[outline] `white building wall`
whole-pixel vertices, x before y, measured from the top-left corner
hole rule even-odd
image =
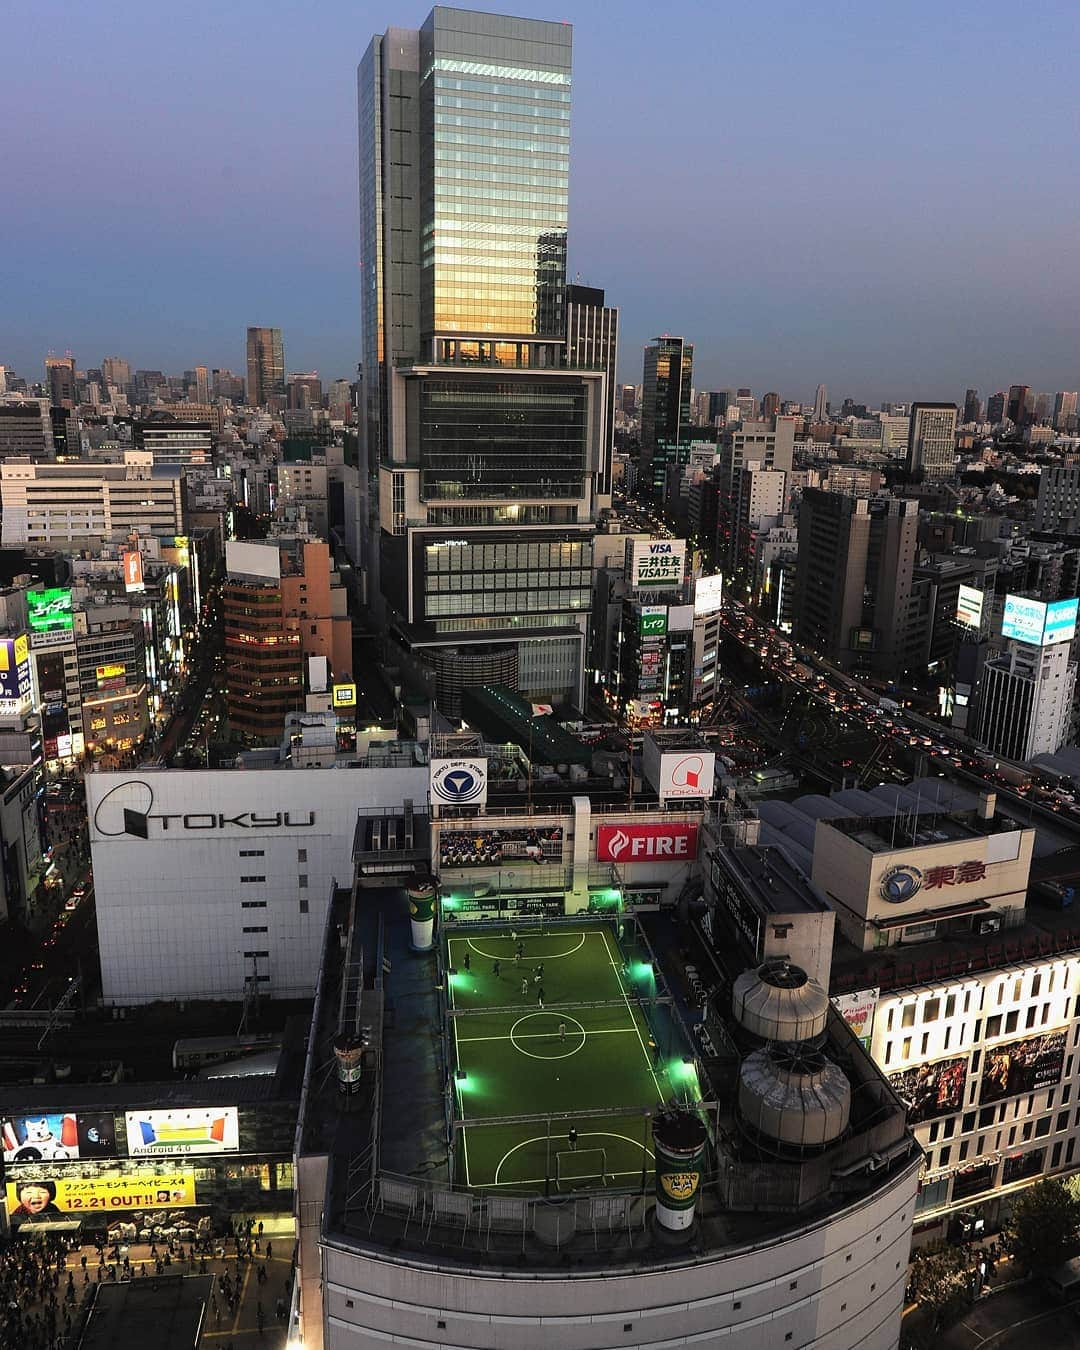
[[[609,1350],[613,1347],[723,1346],[732,1350],[774,1350],[787,1344],[819,1350],[894,1350],[898,1343],[918,1167],[912,1163],[877,1192],[824,1221],[726,1253],[705,1254],[680,1266],[677,1250],[665,1269],[624,1271],[616,1267],[574,1277],[536,1266],[515,1273],[441,1269],[422,1255],[411,1265],[407,1256],[349,1249],[331,1239],[323,1243],[323,1343],[327,1350],[374,1350],[389,1343],[448,1347],[452,1350]]]
[[[428,769],[143,770],[86,776],[104,1001],[116,1004],[136,1004],[163,999],[241,998],[246,974],[269,975],[262,989],[273,997],[304,997],[314,990],[331,887],[351,885],[353,833],[358,812],[400,807],[406,797],[419,804],[426,800]],[[124,807],[149,813],[147,840],[124,832]],[[244,952],[266,952],[255,963]]]
[[[957,1105],[911,1125],[927,1156],[917,1222],[1009,1194],[1047,1174],[1073,1172],[1080,1163],[1080,1023],[1073,1017],[1080,994],[1080,959],[1076,955],[1044,958],[935,985],[926,984],[879,998],[874,1016],[871,1054],[886,1076],[922,1069],[924,1075],[939,1074],[941,1067],[957,1060],[963,1065],[956,1089],[945,1097]],[[1065,1037],[1060,1073],[1053,1073],[1053,1061],[1043,1048],[1037,1072],[1045,1081],[1030,1090],[1005,1091],[993,1081],[1005,1068],[999,1049],[1019,1064],[1038,1052],[1040,1039],[1058,1032]],[[955,1196],[957,1175],[980,1161],[993,1164],[987,1187],[969,1195]],[[1010,1181],[1008,1172],[1019,1170],[1022,1156],[1041,1149],[1044,1155],[1037,1171]],[[1012,1088],[1025,1085],[1024,1069],[1016,1067]]]

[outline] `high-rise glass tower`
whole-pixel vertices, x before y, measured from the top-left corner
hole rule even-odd
[[[248,380],[247,397],[248,403],[254,406],[263,406],[272,398],[284,398],[286,392],[282,334],[281,329],[271,328],[248,327],[247,332],[247,372]]]
[[[610,442],[605,361],[586,366],[567,351],[565,290],[572,31],[569,25],[437,7],[418,31],[395,28],[372,40],[358,72],[363,368],[362,429],[369,476],[377,501],[377,537],[368,542],[368,594],[404,654],[427,672],[441,706],[455,716],[462,687],[497,678],[528,694],[581,703],[594,522],[603,485],[603,447]]]
[[[644,349],[641,421],[641,471],[643,480],[655,496],[663,498],[665,489],[667,466],[687,461],[691,423],[691,391],[693,375],[693,346],[680,337],[663,335]]]

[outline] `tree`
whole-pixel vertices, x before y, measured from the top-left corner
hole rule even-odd
[[[1047,1178],[1020,1192],[1012,1202],[1012,1213],[1004,1231],[1007,1244],[1014,1257],[1031,1272],[1040,1272],[1058,1264],[1068,1256],[1080,1233],[1080,1198],[1057,1178]]]
[[[962,1308],[969,1299],[972,1285],[971,1258],[965,1248],[945,1243],[940,1243],[915,1251],[912,1255],[910,1286],[915,1299],[933,1313],[934,1327],[939,1327]]]

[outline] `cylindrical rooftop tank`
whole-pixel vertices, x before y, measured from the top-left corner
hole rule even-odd
[[[771,1045],[752,1052],[741,1064],[739,1083],[739,1108],[743,1120],[762,1136],[791,1148],[817,1148],[831,1143],[843,1133],[849,1122],[851,1092],[850,1085],[842,1070],[818,1051]]]
[[[733,1014],[742,1027],[762,1040],[789,1043],[813,1040],[825,1031],[829,1001],[826,991],[799,967],[783,961],[770,961],[737,977],[733,989]]]

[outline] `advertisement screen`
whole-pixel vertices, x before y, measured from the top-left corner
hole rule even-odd
[[[335,709],[355,707],[357,699],[357,687],[354,683],[333,684],[332,699],[332,704]]]
[[[1061,1080],[1066,1044],[1066,1031],[1060,1029],[1040,1035],[989,1048],[985,1053],[979,1097],[980,1105],[987,1105],[1009,1097],[1056,1085]]]
[[[32,681],[29,660],[29,644],[25,635],[14,639],[6,638],[0,639],[0,697],[11,699],[19,699],[30,695],[32,687]]]
[[[1075,637],[1080,599],[1074,598],[1051,603],[1047,608],[1043,640],[1043,645],[1050,645],[1070,641]]]
[[[24,1223],[62,1220],[65,1216],[187,1206],[195,1204],[195,1176],[193,1168],[159,1169],[131,1174],[107,1173],[97,1177],[70,1176],[38,1167],[33,1169],[34,1175],[7,1180],[6,1191],[8,1214],[13,1228],[17,1229]]]
[[[631,585],[633,589],[674,589],[682,584],[686,553],[686,540],[647,540],[634,542],[632,550]]]
[[[889,1075],[888,1080],[896,1093],[909,1107],[908,1118],[909,1124],[914,1124],[959,1110],[963,1104],[967,1065],[966,1057],[958,1057],[926,1064]]]
[[[194,1108],[168,1111],[129,1112],[125,1115],[129,1156],[214,1154],[239,1151],[237,1108]]]
[[[1006,596],[1003,613],[1002,637],[1034,644],[1041,646],[1045,624],[1047,607],[1043,602],[1009,594]]]
[[[3,1159],[5,1164],[111,1157],[116,1156],[116,1139],[114,1118],[111,1112],[91,1112],[30,1114],[5,1118],[2,1122],[3,1144]]]
[[[141,553],[137,551],[126,551],[122,555],[124,574],[125,592],[144,591],[143,564]]]
[[[835,996],[832,1000],[833,1004],[858,1038],[865,1049],[869,1050],[872,1033],[873,1020],[880,989],[876,987],[867,990]]]
[[[564,830],[561,826],[530,828],[510,828],[499,830],[456,831],[446,830],[440,832],[439,852],[441,868],[499,865],[503,863],[538,863],[561,862]]]
[[[957,604],[955,617],[957,622],[967,627],[977,629],[981,627],[984,601],[983,591],[962,584],[958,590]]]
[[[681,862],[696,858],[698,825],[692,823],[674,823],[668,824],[632,824],[602,825],[597,827],[597,860],[602,862],[666,861]]]
[[[643,606],[640,611],[639,620],[639,632],[641,636],[662,636],[667,632],[668,620],[668,611],[666,606]]]
[[[56,630],[70,631],[73,627],[72,600],[72,591],[66,588],[52,588],[43,590],[27,590],[28,624],[33,632],[48,632]]]
[[[718,574],[710,577],[699,577],[695,585],[694,598],[694,607],[695,615],[699,617],[711,614],[721,609],[723,581],[722,575]]]

